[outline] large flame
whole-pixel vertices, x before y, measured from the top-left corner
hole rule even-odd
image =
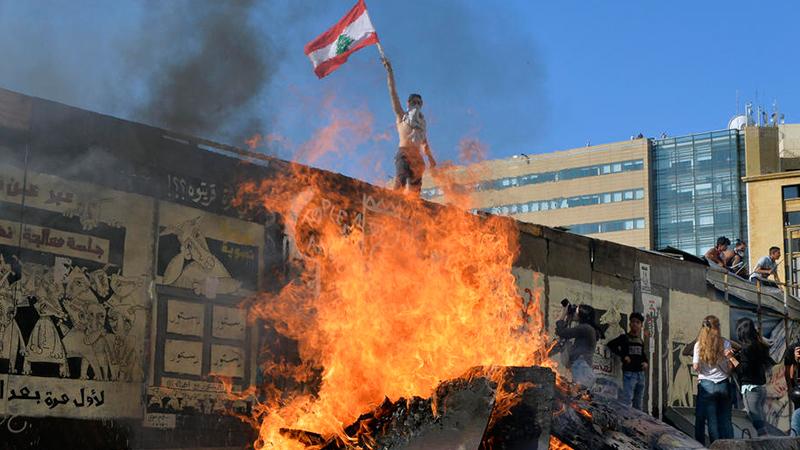
[[[298,342],[296,356],[275,354],[262,367],[272,385],[262,393],[263,403],[255,408],[253,420],[260,425],[260,438],[255,448],[304,449],[305,445],[286,437],[285,429],[297,429],[348,439],[343,428],[388,397],[392,401],[402,397],[429,396],[441,381],[457,377],[476,366],[514,366],[546,363],[547,342],[536,294],[530,306],[519,296],[512,269],[518,250],[518,231],[514,222],[506,218],[480,217],[464,213],[466,197],[456,198],[460,207],[439,207],[408,196],[362,187],[345,186],[328,174],[296,168],[292,177],[242,185],[241,197],[258,196],[268,210],[280,213],[294,248],[292,281],[276,295],[264,295],[251,306],[252,319],[263,319],[283,335]]]

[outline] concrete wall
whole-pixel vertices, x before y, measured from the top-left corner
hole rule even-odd
[[[540,226],[520,225],[522,251],[517,264],[540,274],[539,281],[544,290],[543,302],[548,320],[547,329],[552,336],[554,329],[554,320],[561,311],[560,300],[565,297],[576,303],[590,304],[600,311],[600,321],[607,329],[607,339],[615,338],[626,327],[628,315],[633,311],[643,312],[646,317],[647,342],[650,352],[646,407],[656,415],[669,406],[694,407],[697,379],[691,367],[691,359],[680,355],[684,348],[696,339],[703,317],[713,314],[720,319],[723,336],[731,337],[731,329],[739,317],[749,317],[756,322],[755,305],[732,307],[734,294],[727,301],[724,293],[711,286],[707,280],[709,266],[686,262],[613,243],[570,234]],[[790,410],[784,393],[783,366],[777,365],[769,377],[768,415],[770,423],[787,430]],[[595,388],[596,392],[614,396],[613,384],[621,384],[620,361],[610,355],[603,342],[599,342],[594,360],[595,373],[603,380]],[[763,319],[765,332],[773,344],[773,358],[780,359],[785,348],[786,338],[778,307]],[[797,321],[789,321],[789,336],[795,336],[798,331]],[[649,270],[643,272],[642,265],[649,266]],[[561,373],[566,376],[568,372],[562,368]]]
[[[779,153],[781,158],[796,158],[800,157],[800,124],[785,124],[783,125],[779,125]]]
[[[779,131],[777,127],[768,127],[746,126],[745,131],[746,165],[746,172],[747,176],[753,176],[774,173],[780,171],[780,158],[778,153]]]

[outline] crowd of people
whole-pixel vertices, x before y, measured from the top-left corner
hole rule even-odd
[[[704,444],[707,436],[712,441],[733,438],[732,410],[735,403],[742,405],[759,437],[768,434],[766,417],[767,375],[777,363],[770,355],[770,348],[751,318],[740,318],[736,324],[736,335],[734,341],[722,337],[719,318],[710,315],[703,318],[696,341],[687,346],[698,381],[695,408],[695,439]],[[559,338],[573,382],[585,389],[592,390],[596,379],[592,366],[592,360],[598,340],[603,339],[603,329],[595,322],[595,309],[589,305],[572,305],[565,301],[562,313],[556,323],[556,334]],[[644,316],[637,311],[629,315],[629,330],[606,343],[611,352],[620,358],[623,376],[617,399],[625,404],[642,411],[648,362],[643,332]],[[789,396],[796,409],[792,417],[790,434],[800,437],[800,341],[787,347],[784,363]]]
[[[778,286],[781,282],[778,272],[778,262],[782,256],[780,248],[774,246],[770,248],[767,255],[760,258],[753,269],[748,272],[745,254],[747,249],[747,243],[740,239],[736,239],[733,245],[728,237],[722,236],[717,239],[715,246],[706,251],[704,257],[710,265],[716,265],[744,278],[748,278],[752,282],[758,282],[765,286]]]

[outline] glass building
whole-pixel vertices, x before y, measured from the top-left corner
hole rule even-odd
[[[736,238],[747,239],[746,191],[741,179],[745,173],[744,133],[734,129],[652,140],[651,150],[651,189],[654,226],[653,231],[654,249],[662,249],[668,246],[702,256],[715,242],[717,237],[726,236],[732,241]]]

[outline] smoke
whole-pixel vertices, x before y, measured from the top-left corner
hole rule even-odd
[[[150,3],[144,21],[143,36],[151,24],[160,24],[157,35],[161,44],[168,46],[156,69],[149,77],[149,99],[137,109],[137,115],[150,122],[190,134],[202,135],[223,133],[235,140],[254,130],[262,130],[261,113],[254,111],[255,100],[270,80],[279,59],[271,51],[267,37],[257,29],[251,19],[256,2],[252,0],[228,0],[219,2],[187,2],[183,3],[167,2]]]
[[[374,48],[356,53],[344,67],[324,80],[317,80],[302,50],[304,44],[334,23],[348,8],[352,2],[320,2],[309,0],[116,0],[112,2],[43,0],[35,2],[0,0],[0,87],[119,117],[239,146],[255,134],[283,136],[295,143],[307,142],[331,121],[323,100],[335,92],[340,110],[365,110],[374,115],[373,130],[389,130],[388,140],[369,138],[357,150],[379,154],[389,168],[397,139],[383,71]],[[491,152],[506,153],[532,146],[544,127],[548,102],[544,92],[544,66],[531,32],[531,7],[526,2],[512,1],[497,7],[457,0],[391,2],[367,1],[370,13],[385,48],[394,65],[401,98],[418,91],[423,95],[433,150],[440,162],[459,159],[459,143],[465,136],[480,140]],[[375,178],[351,165],[343,171],[367,180]],[[274,153],[271,145],[262,145],[258,150]]]
[[[264,3],[256,0],[199,1],[177,0],[167,2],[126,0],[111,2],[20,2],[0,0],[0,52],[6,62],[0,70],[0,86],[32,95],[176,131],[240,145],[245,137],[265,127],[265,117],[260,98],[278,67],[281,53],[273,44],[267,31],[274,27],[275,16],[264,15]],[[256,17],[265,23],[256,23]]]

